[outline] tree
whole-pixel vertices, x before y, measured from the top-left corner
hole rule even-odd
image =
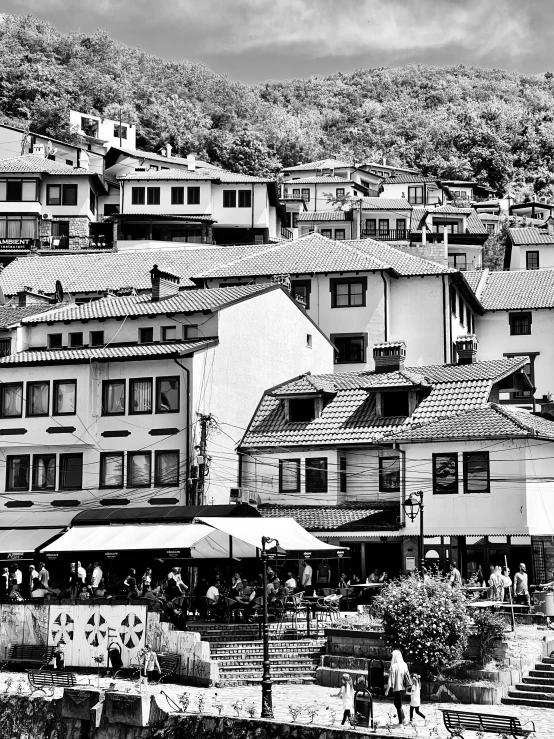
[[[423,665],[431,672],[437,672],[443,667],[461,659],[468,640],[469,626],[465,597],[461,589],[451,587],[446,578],[438,574],[428,575],[423,582],[418,574],[412,574],[388,584],[375,599],[375,604],[382,621],[388,646],[392,649],[400,649],[405,659]]]

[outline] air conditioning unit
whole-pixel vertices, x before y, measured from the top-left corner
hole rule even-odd
[[[229,504],[248,504],[254,507],[258,507],[258,497],[255,493],[244,487],[235,487],[230,489]]]
[[[53,216],[49,213],[43,213],[42,216],[42,220],[51,220]]]

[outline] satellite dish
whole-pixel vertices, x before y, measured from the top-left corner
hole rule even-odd
[[[5,297],[2,289],[0,285],[0,305],[5,305]]]
[[[56,279],[55,292],[56,303],[60,303],[62,302],[64,297],[64,293],[62,285],[60,281]]]

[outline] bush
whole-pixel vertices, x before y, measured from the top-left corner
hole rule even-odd
[[[485,664],[492,658],[494,647],[494,642],[503,637],[506,627],[505,619],[500,615],[487,610],[480,610],[476,609],[473,615],[473,619],[477,636],[479,640],[479,658],[481,665]]]
[[[406,661],[416,662],[425,666],[430,672],[436,672],[446,665],[450,665],[461,658],[468,640],[470,622],[467,613],[465,597],[460,589],[452,588],[443,576],[436,574],[427,576],[424,583],[418,574],[411,574],[387,585],[375,600],[383,625],[388,646],[393,649],[400,649]]]

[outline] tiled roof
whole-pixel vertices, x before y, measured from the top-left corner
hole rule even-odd
[[[483,270],[468,270],[463,273],[466,280],[469,286],[475,294],[478,287],[483,276]]]
[[[134,172],[118,176],[118,180],[170,180],[189,181],[208,180],[218,183],[270,183],[275,181],[273,179],[260,177],[239,173],[229,172],[225,170],[217,168],[197,168],[194,171],[190,170],[174,169],[140,172]]]
[[[388,265],[400,275],[405,276],[409,276],[435,274],[458,273],[458,271],[452,268],[443,266],[439,264],[407,253],[396,248],[390,243],[378,241],[370,239],[363,239],[359,240],[348,240],[344,242],[359,250],[363,251],[373,258],[379,260]]]
[[[261,245],[242,246],[185,246],[181,248],[95,253],[68,252],[61,254],[18,258],[5,267],[0,274],[0,283],[5,295],[13,295],[28,286],[35,290],[54,295],[56,280],[60,279],[65,293],[93,293],[130,287],[143,291],[151,289],[150,271],[155,263],[163,271],[171,272],[181,278],[181,287],[194,287],[195,283],[190,280],[191,275],[237,259],[248,254],[258,254]]]
[[[327,404],[319,417],[307,423],[286,423],[281,393],[284,387],[291,394],[295,383],[302,382],[302,377],[267,391],[241,442],[241,447],[326,445],[372,443],[407,437],[417,439],[427,433],[432,424],[438,434],[443,421],[454,429],[457,423],[449,420],[456,417],[461,435],[469,433],[469,426],[459,423],[464,416],[488,408],[492,384],[523,368],[528,358],[518,357],[476,363],[469,365],[436,365],[413,368],[400,372],[378,374],[374,372],[340,373],[310,378],[335,389],[336,394]],[[421,384],[424,396],[411,417],[378,418],[376,414],[375,393],[369,391],[385,387],[411,388],[412,384]],[[494,424],[475,426],[486,434],[487,427],[497,433],[503,423],[507,435],[514,435],[516,422],[511,418],[497,419],[494,415]],[[554,435],[554,423],[542,427],[541,433]],[[528,435],[528,430],[523,429],[524,435]],[[516,435],[522,435],[521,428]]]
[[[292,518],[306,530],[319,532],[328,531],[391,531],[399,529],[398,519],[399,511],[397,507],[383,508],[373,508],[366,505],[345,504],[336,506],[325,505],[319,506],[283,505],[263,504],[259,506],[259,511],[264,518],[279,518],[283,517]]]
[[[337,176],[328,176],[323,175],[319,176],[316,176],[293,180],[289,180],[284,183],[288,188],[306,184],[352,184],[360,187],[364,187],[358,183],[346,178]]]
[[[431,215],[435,213],[458,215],[466,215],[466,232],[472,234],[488,234],[487,230],[476,211],[471,208],[464,208],[451,205],[443,205],[428,211]]]
[[[376,198],[374,197],[367,197],[362,199],[362,210],[408,210],[412,211],[413,206],[405,199],[399,198],[394,199],[381,197]]]
[[[144,213],[121,213],[113,214],[104,220],[125,220],[140,219],[146,217],[151,217],[160,220],[180,220],[200,222],[216,223],[217,221],[213,218],[211,214],[170,214],[148,213]]]
[[[140,344],[94,348],[24,351],[0,358],[0,365],[36,365],[85,363],[96,360],[103,361],[133,359],[139,360],[186,355],[205,348],[213,344],[215,340],[202,340],[194,342],[176,342],[161,344]]]
[[[78,167],[74,167],[36,155],[28,154],[23,156],[0,159],[0,173],[43,173],[55,175],[80,176],[94,176],[95,173],[87,169]]]
[[[23,319],[52,309],[52,305],[37,303],[36,304],[27,306],[5,305],[0,307],[0,329],[6,329],[18,324]]]
[[[449,204],[445,204],[436,207],[429,210],[429,213],[439,213],[456,214],[467,215],[475,211],[470,207],[466,208],[453,205]]]
[[[515,228],[513,227],[508,229],[508,234],[513,243],[517,245],[554,244],[554,235],[547,230],[538,229],[533,227],[521,227]]]
[[[394,175],[384,180],[382,184],[385,186],[393,184],[403,184],[438,183],[439,179],[438,177],[425,176],[420,174],[397,174],[399,175]]]
[[[485,310],[517,310],[547,308],[554,308],[554,269],[542,269],[538,270],[496,271],[489,272],[480,291],[480,302]]]
[[[427,210],[424,208],[416,208],[412,208],[410,230],[413,232],[421,231],[425,222],[427,214]]]
[[[145,315],[155,315],[171,313],[184,313],[217,310],[238,300],[250,297],[262,292],[273,289],[280,289],[277,285],[257,285],[253,285],[197,290],[186,290],[152,303],[149,295],[118,297],[109,297],[83,304],[60,308],[23,320],[26,324],[119,317]]]
[[[157,153],[144,151],[144,150],[131,149],[120,147],[111,147],[110,151],[114,150],[119,151],[126,155],[141,159],[147,159],[153,161],[158,161],[167,164],[189,165],[189,161],[185,158],[172,156],[168,157]],[[194,164],[198,167],[219,169],[217,167],[201,160],[196,159]]]
[[[346,221],[346,215],[345,211],[339,210],[329,210],[327,211],[306,211],[298,213],[298,217],[297,218],[298,222],[312,222],[335,221]]]
[[[289,167],[283,168],[282,172],[287,172],[307,170],[308,171],[322,169],[349,168],[355,169],[354,164],[330,158],[318,160]]]

